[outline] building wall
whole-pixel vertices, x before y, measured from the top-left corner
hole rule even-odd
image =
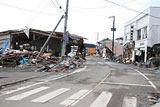
[[[151,25],[149,40],[149,45],[152,46],[155,44],[160,43],[160,19],[152,17],[150,17],[150,27]],[[151,8],[150,11],[150,15],[158,17],[160,17],[159,11],[160,13],[160,7],[153,7],[155,8]]]
[[[145,61],[146,63],[147,53],[146,55],[147,51],[147,47],[152,47],[154,44],[159,43],[160,43],[160,19],[153,17],[152,16],[160,17],[159,10],[160,12],[160,7],[151,7],[142,12],[146,14],[140,14],[135,17],[131,20],[126,23],[125,22],[124,33],[124,42],[123,40],[124,46],[126,42],[130,42],[132,41],[131,38],[131,30],[130,30],[132,25],[134,26],[133,33],[133,41],[135,41],[135,52],[137,49],[144,50],[145,50]]]

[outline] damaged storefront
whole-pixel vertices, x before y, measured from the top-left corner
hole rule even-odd
[[[148,52],[147,47],[147,41],[145,40],[138,40],[140,41],[136,41],[135,44],[135,48],[133,52],[133,60],[132,60],[135,64],[142,65],[142,64],[147,62],[147,50]]]
[[[10,34],[11,39],[10,48],[13,49],[19,50],[20,49],[25,49],[31,51],[40,51],[40,50],[47,39],[50,33],[51,32],[39,31],[41,30],[30,29],[29,32],[29,37],[25,34],[23,30],[17,31],[15,31],[11,33]],[[47,51],[45,52],[49,52],[56,56],[58,56],[60,54],[61,44],[61,40],[63,36],[63,35],[58,32],[54,34],[50,40],[45,50]]]
[[[126,42],[123,46],[123,58],[125,63],[128,63],[133,62],[134,58],[133,59],[134,52],[135,42],[134,41],[132,42]]]
[[[76,55],[77,48],[73,50],[74,46],[78,47],[79,46],[78,44],[80,40],[87,39],[80,36],[74,34],[70,34],[69,36],[69,40],[67,42],[66,51],[68,56],[63,60],[60,56],[61,50],[61,46],[63,38],[63,32],[55,32],[52,36],[50,40],[44,50],[44,51],[37,60],[38,64],[33,62],[36,57],[46,41],[48,37],[51,33],[50,31],[45,31],[33,29],[29,29],[29,31],[27,35],[24,30],[13,30],[2,32],[0,32],[0,36],[6,37],[6,41],[8,41],[10,42],[6,45],[7,47],[4,53],[0,55],[0,66],[1,68],[6,67],[12,67],[17,69],[17,66],[19,69],[19,66],[24,68],[24,67],[28,68],[32,67],[33,68],[38,66],[41,70],[50,71],[61,71],[63,68],[63,70],[67,68],[68,69],[70,64],[71,68],[73,68],[81,64],[81,63],[83,59]],[[71,65],[75,65],[73,66],[71,66]],[[67,48],[69,47],[70,49]]]
[[[155,67],[159,68],[160,66],[160,43],[156,44],[154,44],[150,49],[150,51],[148,51],[148,61],[151,67]]]

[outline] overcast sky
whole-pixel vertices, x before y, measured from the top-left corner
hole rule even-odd
[[[107,1],[103,0],[69,0],[69,10],[68,23],[68,27],[67,29],[70,33],[79,35],[87,38],[89,39],[84,42],[91,43],[96,43],[97,39],[97,33],[99,33],[99,40],[101,40],[108,37],[108,38],[112,39],[112,33],[110,30],[111,26],[112,28],[113,19],[109,19],[109,16],[115,16],[115,25],[117,29],[115,33],[115,38],[124,36],[124,23],[126,22],[138,14],[138,13],[116,5]],[[66,7],[66,0],[12,0],[0,0],[0,31],[19,29],[23,28],[26,26],[30,28],[31,28],[50,31],[53,30],[56,24],[60,18],[62,14],[64,14],[63,10],[64,11]],[[151,6],[160,6],[160,0],[109,0],[116,3],[138,11],[142,11]],[[63,32],[64,23],[64,19],[55,31],[58,31]],[[57,8],[60,4],[61,5],[63,9],[57,9],[55,6],[56,4]]]

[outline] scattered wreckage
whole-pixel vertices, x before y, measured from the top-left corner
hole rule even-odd
[[[6,67],[4,68],[10,67],[8,68],[13,67],[13,68],[16,67],[25,68],[27,66],[31,66],[35,67],[36,66],[40,66],[41,64],[41,69],[37,70],[40,71],[47,72],[45,71],[51,72],[55,71],[56,72],[60,71],[64,71],[68,69],[72,69],[78,67],[82,64],[84,60],[82,56],[81,58],[81,55],[76,55],[76,52],[70,52],[67,57],[63,60],[59,57],[54,56],[52,53],[44,53],[37,59],[37,63],[33,63],[33,59],[35,59],[38,54],[38,51],[33,51],[22,50],[24,51],[16,50],[12,50],[8,49],[4,54],[0,56],[0,67]]]
[[[0,42],[0,46],[3,45],[0,49],[0,67],[3,68],[10,68],[8,67],[17,68],[19,67],[24,68],[28,68],[28,66],[32,66],[30,68],[37,66],[41,66],[38,71],[50,71],[48,72],[57,71],[61,71],[61,70],[74,68],[78,66],[84,61],[82,56],[77,54],[78,49],[74,50],[76,49],[71,50],[71,47],[75,48],[74,46],[78,47],[78,41],[81,39],[87,39],[80,36],[74,34],[70,34],[69,36],[69,40],[66,45],[66,50],[67,50],[65,54],[66,57],[62,60],[60,56],[61,48],[61,42],[63,38],[63,32],[58,32],[44,31],[33,29],[29,29],[29,36],[26,36],[25,32],[22,30],[12,30],[1,32],[0,31],[0,36],[6,37],[4,44]],[[42,45],[44,48],[44,52],[43,50],[41,54]],[[46,42],[47,46],[43,46]],[[47,41],[47,38],[51,39]],[[8,42],[5,41],[7,40]],[[36,57],[39,56],[38,58]],[[24,70],[27,71],[29,70]]]

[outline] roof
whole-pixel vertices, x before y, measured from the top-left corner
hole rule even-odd
[[[135,20],[138,16],[142,15],[143,18],[145,15],[149,15],[148,12],[146,11],[150,9],[153,8],[160,8],[160,7],[155,6],[151,6],[147,8],[132,18],[126,22],[125,21],[125,25],[128,25],[134,22],[132,21]],[[146,14],[145,12],[146,12],[147,12]]]
[[[84,43],[85,47],[88,48],[96,48],[96,45],[94,44]]]
[[[29,29],[30,33],[34,33],[46,36],[49,36],[50,35],[52,31],[46,31],[34,29],[31,28]],[[24,33],[24,29],[20,29],[22,30],[9,30],[1,32],[0,31],[0,36],[10,34],[19,34]],[[88,39],[81,36],[75,34],[71,34],[68,36],[74,39]],[[58,38],[59,38],[59,39],[63,37],[63,32],[55,32],[53,35],[53,37]]]
[[[73,39],[87,39],[87,38],[74,34],[69,34],[69,37]],[[63,32],[54,32],[57,34],[63,35]]]
[[[118,37],[120,38],[116,38],[115,40],[123,40],[123,37]]]
[[[106,38],[98,42],[99,43],[104,41],[108,41],[106,40],[111,41],[111,39],[107,38]]]

